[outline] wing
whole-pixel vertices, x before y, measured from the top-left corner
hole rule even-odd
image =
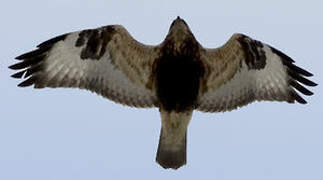
[[[296,101],[304,105],[306,102],[296,91],[296,90],[305,95],[310,95],[314,94],[302,85],[312,86],[316,86],[317,84],[305,78],[313,75],[311,73],[295,65],[292,59],[278,50],[270,46],[241,34],[234,34],[226,44],[217,49],[207,49],[201,53],[201,58],[206,67],[206,71],[203,81],[202,92],[199,94],[197,108],[199,110],[209,112],[228,111],[248,104],[256,100],[261,101],[285,101],[292,104]]]
[[[28,78],[17,86],[23,87],[34,85],[35,88],[42,88],[49,87],[53,88],[66,87],[86,89],[97,93],[118,103],[131,106],[140,107],[151,107],[156,106],[157,100],[156,95],[149,85],[153,62],[159,52],[157,46],[146,46],[134,40],[126,30],[126,29],[119,25],[111,25],[95,29],[91,29],[65,34],[49,40],[38,45],[38,49],[22,55],[16,58],[20,62],[9,67],[13,70],[22,70],[11,76],[15,78]]]

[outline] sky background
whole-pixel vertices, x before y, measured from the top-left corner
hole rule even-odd
[[[253,1],[249,0],[239,1],[228,0],[224,1],[177,1],[171,0],[157,1],[147,0],[143,1],[125,0],[114,1],[100,0],[30,0],[26,1],[10,0],[1,3],[0,12],[0,48],[0,79],[2,83],[0,91],[0,180],[25,180],[118,179],[207,179],[230,180],[304,179],[319,180],[323,179],[323,132],[322,103],[323,27],[323,1],[317,0],[298,1],[290,0]],[[231,112],[217,114],[194,112],[188,132],[188,142],[187,165],[176,171],[162,169],[155,161],[160,129],[160,117],[157,109],[134,109],[114,103],[88,91],[73,89],[48,89],[19,88],[15,85],[22,81],[8,77],[14,72],[6,67],[16,62],[13,57],[34,49],[36,45],[50,38],[68,32],[112,24],[122,24],[138,40],[146,44],[158,44],[163,40],[172,21],[178,15],[185,19],[199,42],[206,47],[215,48],[226,42],[233,33],[240,32],[267,43],[281,50],[293,58],[298,65],[314,73],[313,80],[320,85],[311,89],[315,94],[311,97],[306,97],[308,105],[267,102],[258,102]]]

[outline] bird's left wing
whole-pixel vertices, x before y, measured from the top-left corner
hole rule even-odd
[[[311,73],[295,65],[292,59],[280,51],[270,46],[246,36],[242,34],[234,34],[227,43],[217,49],[205,49],[201,51],[201,59],[205,67],[205,71],[197,104],[197,109],[202,111],[211,112],[228,111],[252,102],[256,100],[275,101],[285,101],[291,103],[297,102],[303,104],[307,103],[296,91],[296,90],[305,95],[310,95],[314,94],[302,85],[313,86],[317,84],[305,78],[313,75]]]
[[[61,87],[66,87],[86,89],[97,93],[116,102],[126,105],[138,107],[151,107],[156,106],[157,98],[153,91],[149,85],[153,62],[159,52],[157,46],[149,46],[141,44],[132,38],[125,28],[119,25],[111,25],[96,29],[92,29],[69,33],[56,37],[38,45],[38,49],[22,55],[16,58],[20,62],[9,67],[9,68],[20,71],[11,76],[15,78],[28,78],[17,86],[23,87],[34,85],[35,88],[39,88],[50,87],[54,88]]]

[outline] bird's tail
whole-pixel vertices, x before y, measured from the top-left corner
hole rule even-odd
[[[186,112],[168,112],[161,110],[162,127],[161,130],[159,144],[157,152],[156,160],[162,167],[176,169],[186,164],[186,133],[188,125],[192,115],[192,111]]]

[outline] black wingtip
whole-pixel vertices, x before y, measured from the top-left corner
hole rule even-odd
[[[22,78],[26,71],[24,70],[25,71],[21,71],[10,76],[13,78],[18,78],[16,79]]]
[[[301,75],[297,73],[293,72],[295,71],[289,70],[288,69],[288,74],[295,80],[303,84],[309,86],[313,86],[311,87],[315,86],[319,85],[318,84],[310,80],[305,78]]]
[[[44,42],[39,44],[39,45],[36,46],[39,48],[50,47],[57,42],[62,40],[66,40],[65,39],[68,34],[65,34],[58,36],[48,40]]]
[[[291,65],[287,65],[288,67],[298,73],[307,77],[310,77],[314,75],[308,71],[293,64],[289,64]]]
[[[313,74],[308,71],[306,71],[306,70],[299,67],[294,64],[295,62],[292,58],[280,51],[270,46],[270,50],[271,49],[273,53],[277,54],[282,60],[283,64],[285,65],[292,70],[302,75],[309,77],[313,76]]]
[[[29,66],[29,63],[25,61],[22,61],[22,62],[14,64],[8,67],[9,68],[13,70],[16,70],[23,69]]]
[[[294,90],[296,90],[305,95],[310,96],[314,94],[314,93],[307,89],[299,83],[301,83],[308,86],[317,86],[317,83],[314,82],[305,78],[306,77],[310,77],[314,75],[310,72],[306,70],[295,65],[295,61],[291,58],[282,52],[270,46],[269,46],[272,52],[279,56],[283,64],[287,69],[288,74],[291,78],[288,84],[294,88],[290,93],[291,98],[289,102],[293,102],[296,101],[301,104],[307,104],[307,102]]]
[[[17,64],[19,63],[15,64],[14,64],[8,67],[9,69],[16,70],[20,68],[17,68]]]
[[[34,77],[30,77],[30,78],[26,80],[19,84],[18,83],[18,87],[25,87],[33,85],[35,82],[35,78]]]
[[[23,60],[27,58],[25,57],[29,57],[27,56],[33,52],[38,51],[36,50],[32,51],[31,51],[20,55],[14,58],[17,60]]]
[[[297,101],[298,103],[303,104],[307,104],[307,101],[303,99],[299,94],[298,96],[298,93],[293,90],[292,92],[291,90],[291,95],[293,99]]]
[[[41,56],[44,56],[46,52],[51,48],[49,47],[45,47],[47,48],[41,48],[25,53],[15,58],[15,59],[20,60],[24,60],[34,58]]]
[[[313,95],[313,92],[310,91],[301,85],[297,82],[293,80],[291,80],[290,83],[290,85],[299,91],[303,94],[309,96]]]
[[[12,65],[7,68],[9,68],[13,70],[17,70],[27,68],[38,64],[46,57],[44,56],[46,55],[42,54],[34,57],[30,57],[30,58],[20,62]]]
[[[269,46],[273,53],[277,54],[277,55],[283,59],[283,61],[291,63],[292,63],[296,62],[290,57],[285,54],[279,50],[273,47]]]
[[[20,55],[14,58],[14,59],[19,60],[23,60],[24,58],[23,59],[23,55],[24,54]]]

